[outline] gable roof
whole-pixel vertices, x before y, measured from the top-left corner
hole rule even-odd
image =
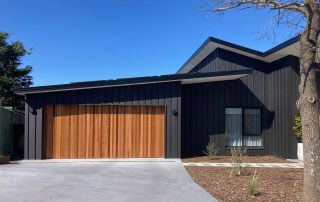
[[[220,48],[234,52],[243,55],[256,59],[270,63],[288,55],[293,55],[298,57],[300,48],[299,41],[300,35],[297,36],[286,41],[268,50],[269,51],[262,52],[242,46],[232,43],[213,37],[209,37],[195,52],[181,67],[176,73],[188,73],[205,58],[216,49]]]

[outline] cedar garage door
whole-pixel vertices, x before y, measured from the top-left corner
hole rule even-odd
[[[52,158],[56,159],[65,158],[136,158],[142,157],[159,158],[164,157],[164,106],[140,106],[136,105],[132,106],[124,105],[48,105],[44,107],[43,144],[43,154],[44,158]]]

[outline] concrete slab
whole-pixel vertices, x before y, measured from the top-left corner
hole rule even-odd
[[[197,201],[217,201],[213,197],[193,181],[184,168],[180,160],[166,160],[156,159],[152,160],[142,159],[135,160],[118,159],[116,160],[65,160],[59,161],[55,160],[45,161],[24,161],[14,164],[0,165],[0,191],[1,201],[69,201],[174,201],[184,201],[188,202]]]

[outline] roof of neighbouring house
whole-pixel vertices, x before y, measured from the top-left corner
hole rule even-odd
[[[300,35],[297,36],[286,41],[264,52],[262,52],[242,46],[212,37],[209,37],[195,52],[181,67],[176,73],[188,73],[205,58],[216,49],[220,48],[234,52],[240,54],[256,59],[270,63],[288,55],[293,55],[298,57],[300,48],[299,43]]]
[[[106,87],[123,86],[143,84],[179,81],[183,84],[199,83],[216,81],[231,80],[237,79],[252,73],[252,69],[248,69],[246,70],[242,70],[226,71],[206,73],[179,74],[175,74],[156,76],[141,77],[131,78],[127,78],[108,80],[93,81],[81,82],[75,82],[73,83],[56,85],[40,86],[25,88],[20,88],[14,89],[14,93],[21,95],[49,92],[64,91],[85,89],[100,88]]]

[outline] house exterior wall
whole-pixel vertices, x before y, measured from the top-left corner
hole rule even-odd
[[[296,140],[292,132],[294,120],[294,116],[298,114],[295,103],[298,97],[298,92],[299,72],[298,74],[299,61],[297,57],[289,56],[283,58],[270,64],[262,61],[257,60],[235,53],[218,48],[209,55],[192,70],[191,73],[200,72],[202,73],[207,72],[239,70],[252,68],[254,73],[240,79],[229,81],[194,84],[183,85],[181,94],[182,104],[182,156],[186,156],[203,155],[203,150],[209,141],[213,141],[221,149],[221,153],[225,153],[229,151],[225,147],[225,107],[257,107],[262,109],[263,147],[248,150],[249,154],[256,155],[273,155],[285,158],[296,158]]]
[[[299,75],[298,71],[299,59],[293,56],[288,56],[272,63],[268,63],[218,48],[214,51],[194,68],[190,73],[200,73],[253,69],[253,73],[240,79],[228,81],[181,85],[180,81],[103,88],[31,94],[26,95],[25,138],[25,159],[42,159],[42,108],[47,104],[110,104],[133,105],[162,105],[166,106],[165,158],[178,158],[185,156],[203,155],[203,150],[209,141],[215,142],[220,149],[224,155],[228,150],[225,146],[225,107],[257,107],[262,109],[262,126],[263,146],[258,148],[249,148],[249,154],[256,155],[273,155],[288,158],[296,158],[296,140],[292,133],[292,128],[294,121],[294,116],[298,114],[295,104],[298,97],[298,90]],[[178,112],[175,116],[173,111]]]
[[[32,94],[26,95],[25,122],[25,159],[42,159],[42,108],[47,104],[108,104],[131,105],[161,105],[166,107],[165,117],[165,158],[180,158],[181,154],[180,120],[181,114],[181,82],[166,82],[164,83],[148,84],[134,85],[130,86],[112,87],[93,89],[66,91]],[[172,112],[177,111],[177,116]]]

